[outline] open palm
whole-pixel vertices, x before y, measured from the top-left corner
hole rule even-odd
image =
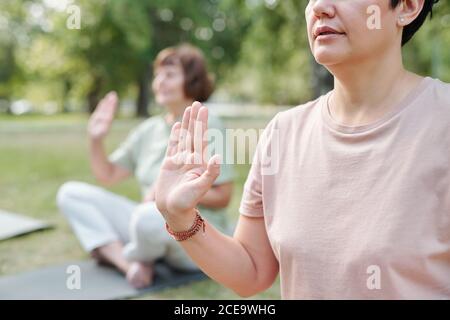
[[[207,129],[208,109],[196,101],[191,107],[186,108],[181,123],[175,123],[172,129],[166,155],[161,168],[160,173],[155,185],[155,193],[156,203],[159,210],[163,215],[178,215],[188,212],[194,208],[203,196],[211,187],[220,172],[219,156],[214,156],[207,160],[206,155],[207,139],[206,135]]]
[[[91,116],[89,120],[88,127],[88,132],[89,136],[93,139],[103,139],[108,133],[111,127],[117,108],[118,102],[118,98],[116,92],[110,92],[100,101],[94,112]]]

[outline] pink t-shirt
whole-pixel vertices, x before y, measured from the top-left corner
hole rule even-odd
[[[279,263],[282,295],[283,299],[450,299],[450,85],[431,78],[425,78],[418,87],[391,111],[374,123],[360,126],[348,126],[337,123],[330,115],[327,106],[329,93],[314,101],[280,113],[270,122],[260,139],[246,183],[240,209],[242,215],[253,217],[264,217],[270,243]]]

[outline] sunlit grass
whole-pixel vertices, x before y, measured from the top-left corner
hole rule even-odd
[[[12,274],[62,262],[88,258],[81,248],[67,223],[57,209],[55,201],[56,192],[61,184],[69,180],[77,180],[95,183],[90,174],[87,152],[87,143],[85,131],[87,118],[83,115],[64,115],[52,117],[33,116],[19,117],[0,116],[0,209],[16,212],[47,221],[53,225],[53,229],[32,234],[0,242],[0,275]],[[207,280],[178,288],[165,290],[145,297],[151,299],[235,299],[239,297],[231,291],[210,280]],[[229,209],[230,220],[236,221],[238,214],[238,207],[242,192],[242,187],[249,169],[248,165],[236,166],[237,176],[233,199]],[[130,129],[137,124],[140,120],[119,120],[114,125],[113,130],[107,140],[107,148],[111,151],[127,134]],[[131,179],[110,189],[137,201],[139,200],[139,189],[136,182]],[[277,282],[272,288],[254,298],[279,298],[279,283]],[[240,126],[237,121],[232,121],[229,126]]]

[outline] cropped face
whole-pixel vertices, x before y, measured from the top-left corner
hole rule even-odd
[[[155,70],[155,74],[154,79],[152,84],[152,88],[154,93],[156,102],[161,105],[166,107],[169,106],[176,106],[184,102],[185,102],[186,98],[184,88],[184,73],[181,65],[162,65]]]
[[[339,64],[348,63],[354,63],[366,59],[375,59],[390,49],[400,48],[401,30],[398,25],[398,12],[390,7],[390,0],[310,0],[305,11],[310,47],[317,62],[328,67]]]

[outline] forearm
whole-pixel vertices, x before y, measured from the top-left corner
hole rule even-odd
[[[187,240],[179,242],[186,252],[192,259],[209,277],[234,291],[241,296],[246,297],[251,296],[265,289],[258,279],[257,271],[251,255],[241,243],[235,238],[225,235],[220,232],[206,221],[205,232],[201,230],[191,238]],[[169,226],[175,231],[188,229],[194,218],[191,216],[183,222],[179,219],[175,222],[168,221]]]
[[[225,207],[227,203],[226,202],[221,195],[216,189],[212,188],[206,193],[200,201],[199,204],[203,206],[208,208],[212,208],[216,209],[217,208],[221,208]]]
[[[183,115],[182,122],[177,122],[172,128],[166,153],[155,187],[155,197],[158,210],[164,217],[171,230],[175,232],[180,232],[180,244],[193,261],[211,278],[234,291],[240,295],[246,297],[253,295],[266,289],[271,286],[278,272],[279,265],[270,244],[263,217],[253,218],[241,215],[232,238],[221,233],[206,221],[205,226],[189,238],[185,239],[192,231],[191,227],[198,228],[200,221],[196,217],[197,212],[194,208],[200,203],[205,204],[205,196],[220,175],[220,156],[216,155],[212,156],[206,164],[192,164],[191,160],[195,158],[198,154],[202,155],[207,146],[204,140],[204,134],[207,130],[208,109],[195,102],[192,106],[187,108]],[[231,196],[232,182],[218,185],[213,189],[220,188],[228,202]],[[188,130],[188,134],[183,134],[184,130]]]
[[[232,191],[231,187],[231,183],[226,183],[226,184],[214,186],[203,196],[199,202],[199,204],[205,207],[209,208],[218,209],[227,207],[230,201]]]
[[[113,166],[109,161],[106,154],[103,144],[103,140],[98,140],[90,139],[89,144],[90,152],[90,159],[91,169],[93,174],[98,181],[105,184],[109,184],[112,176]]]

